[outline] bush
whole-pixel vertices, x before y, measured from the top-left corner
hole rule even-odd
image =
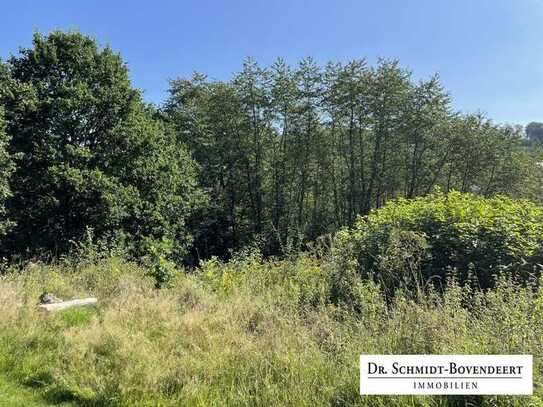
[[[334,257],[339,265],[344,267],[345,263],[351,262],[359,277],[372,276],[390,290],[400,287],[411,291],[420,289],[430,279],[434,278],[437,283],[443,283],[448,273],[455,273],[462,283],[473,276],[482,289],[494,285],[495,276],[505,273],[519,276],[525,280],[540,272],[540,261],[543,236],[543,208],[525,200],[515,200],[501,196],[487,198],[457,192],[437,193],[413,200],[399,199],[359,219],[352,229],[339,232],[335,240]]]
[[[146,264],[149,271],[149,275],[155,279],[155,287],[158,288],[165,287],[171,284],[177,274],[179,274],[174,263],[167,258],[173,253],[173,244],[171,240],[164,238],[160,241],[149,239],[146,242],[146,252],[149,253],[146,257]]]

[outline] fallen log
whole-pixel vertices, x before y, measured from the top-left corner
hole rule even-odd
[[[89,305],[97,303],[97,298],[86,298],[84,299],[77,299],[73,300],[47,304],[40,304],[38,307],[41,309],[49,312],[61,310],[73,307],[77,307]]]

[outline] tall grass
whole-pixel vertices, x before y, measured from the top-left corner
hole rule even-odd
[[[459,286],[452,281],[443,294],[428,292],[416,300],[399,292],[391,303],[386,303],[378,287],[373,282],[361,282],[353,292],[357,295],[357,309],[333,299],[334,271],[330,264],[305,256],[287,261],[263,261],[256,255],[225,263],[211,259],[192,275],[179,274],[168,288],[157,290],[144,269],[118,259],[107,259],[87,266],[33,264],[21,272],[13,271],[0,279],[0,369],[16,382],[44,389],[49,402],[72,400],[78,405],[101,406],[225,406],[268,406],[273,405],[322,406],[543,406],[543,290],[501,279],[492,291],[482,292]],[[455,353],[468,354],[521,353],[534,355],[535,394],[530,397],[487,396],[483,397],[379,397],[359,395],[359,355],[365,353],[417,354],[422,353]],[[94,295],[100,299],[97,307],[71,310],[50,315],[37,312],[36,300],[45,289],[63,298]]]

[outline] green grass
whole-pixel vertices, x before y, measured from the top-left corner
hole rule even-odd
[[[19,406],[22,407],[26,406],[31,407],[39,407],[46,406],[49,405],[38,396],[35,392],[23,387],[23,386],[14,384],[7,381],[4,377],[0,376],[0,407],[15,407]]]
[[[378,287],[368,281],[360,281],[349,293],[356,298],[357,310],[334,299],[334,268],[326,262],[308,257],[287,261],[263,261],[257,257],[248,257],[224,264],[215,260],[205,263],[197,273],[188,276],[181,273],[168,288],[157,290],[145,270],[133,264],[114,259],[81,266],[32,264],[21,273],[10,273],[0,280],[0,368],[11,381],[1,383],[8,405],[46,405],[44,401],[88,406],[397,406],[437,407],[442,406],[543,406],[542,371],[543,335],[543,291],[504,280],[493,290],[486,292],[462,288],[451,282],[443,296],[430,292],[415,300],[399,292],[392,304],[385,301]],[[467,354],[526,353],[535,355],[535,393],[533,397],[361,397],[358,393],[358,366],[359,354],[409,354]],[[99,300],[98,306],[48,314],[36,310],[36,300],[45,289],[64,299],[95,295]]]
[[[10,381],[4,376],[0,375],[0,407],[35,407],[58,406],[62,406],[66,407],[74,405],[68,402],[60,403],[52,403],[47,401],[42,389],[33,389]]]

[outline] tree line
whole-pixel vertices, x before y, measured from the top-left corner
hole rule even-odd
[[[201,75],[171,81],[169,98],[161,110],[163,118],[174,127],[179,139],[187,146],[200,166],[199,184],[214,198],[204,214],[205,223],[200,225],[197,248],[207,255],[243,246],[256,238],[261,240],[269,253],[282,253],[298,249],[304,242],[353,224],[357,216],[384,205],[390,198],[423,196],[436,188],[491,195],[499,193],[537,199],[540,184],[536,150],[526,148],[520,127],[496,125],[482,114],[460,114],[453,111],[449,96],[436,76],[424,81],[414,81],[411,72],[400,67],[398,61],[381,60],[373,67],[363,60],[319,66],[309,57],[293,68],[280,59],[269,68],[262,68],[253,60],[246,60],[241,71],[229,81],[212,81]]]
[[[309,57],[292,66],[279,59],[271,67],[262,67],[249,58],[230,80],[211,80],[201,74],[170,81],[169,97],[162,106],[148,105],[130,82],[127,66],[120,55],[81,33],[56,31],[47,35],[35,34],[32,46],[0,64],[0,251],[4,256],[57,255],[68,252],[74,243],[90,236],[105,247],[122,246],[135,258],[159,247],[176,260],[189,262],[215,255],[222,257],[249,245],[256,245],[267,255],[289,254],[320,236],[353,224],[357,217],[395,198],[423,196],[438,188],[485,195],[504,194],[538,200],[540,187],[539,149],[525,143],[521,127],[497,125],[482,114],[462,114],[455,112],[438,76],[418,81],[395,60],[379,60],[373,67],[364,60],[319,65]]]

